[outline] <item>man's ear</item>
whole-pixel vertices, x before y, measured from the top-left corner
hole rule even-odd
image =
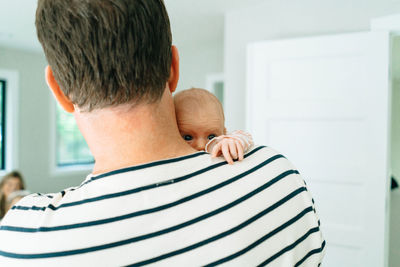
[[[69,113],[73,113],[75,110],[73,103],[69,100],[67,96],[63,93],[54,77],[53,73],[50,67],[51,66],[47,66],[45,70],[45,75],[46,81],[49,87],[57,101],[65,111]]]
[[[177,47],[173,45],[172,48],[172,56],[171,67],[170,76],[168,81],[168,85],[171,93],[173,93],[176,89],[179,78],[179,56]]]

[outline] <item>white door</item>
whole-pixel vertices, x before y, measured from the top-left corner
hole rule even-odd
[[[273,147],[289,158],[296,166],[305,179],[316,202],[317,211],[321,220],[321,227],[327,243],[327,250],[323,266],[334,267],[345,266],[378,267],[387,265],[387,240],[385,236],[387,217],[388,175],[388,134],[390,86],[389,81],[389,34],[382,32],[363,32],[349,34],[285,40],[258,42],[248,46],[247,91],[247,117],[248,129],[254,136],[255,141]]]

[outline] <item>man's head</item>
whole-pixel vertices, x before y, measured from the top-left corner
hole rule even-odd
[[[39,0],[36,15],[36,25],[38,37],[44,49],[45,54],[55,79],[66,98],[83,111],[114,106],[127,103],[154,103],[160,99],[170,76],[172,51],[171,46],[172,40],[169,19],[164,4],[162,0]]]
[[[216,96],[204,89],[193,88],[191,89],[185,90],[175,94],[174,99],[175,108],[178,127],[182,137],[187,141],[187,143],[197,150],[204,150],[208,141],[214,137],[222,135],[226,133],[226,130],[224,124],[224,117],[223,108]]]

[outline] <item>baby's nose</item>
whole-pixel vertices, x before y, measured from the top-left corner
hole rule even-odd
[[[199,151],[204,151],[205,149],[205,147],[207,143],[205,140],[201,139],[200,139],[198,140],[197,140],[196,144],[195,149]]]

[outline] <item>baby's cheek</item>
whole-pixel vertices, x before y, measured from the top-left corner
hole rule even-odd
[[[188,142],[189,145],[193,147],[195,146],[193,142]]]
[[[194,142],[191,140],[186,140],[186,139],[182,137],[182,138],[186,143],[191,144]]]

